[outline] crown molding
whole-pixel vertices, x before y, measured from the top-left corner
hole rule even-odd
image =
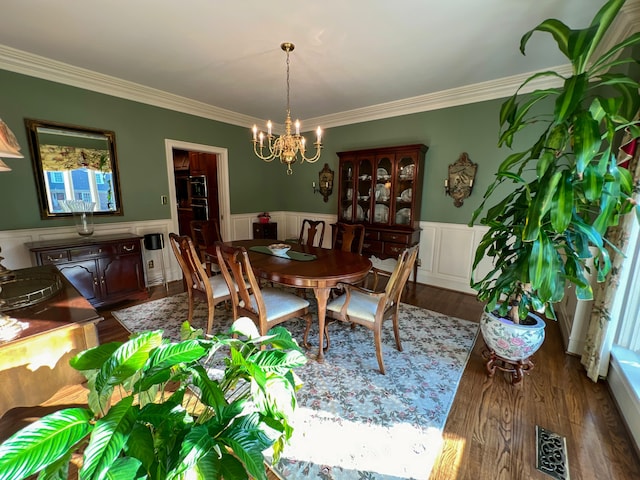
[[[14,72],[167,109],[243,127],[250,127],[255,124],[263,124],[265,120],[235,112],[149,87],[46,58],[0,44],[0,68]],[[499,79],[361,108],[313,118],[305,119],[307,125],[319,124],[327,128],[434,110],[511,96],[524,81],[536,72],[530,72]],[[604,51],[640,29],[640,0],[629,0],[621,9],[622,14],[616,18],[616,23],[601,46]],[[535,90],[559,85],[559,79],[550,76],[539,78],[529,83],[519,92],[526,93]],[[571,65],[562,65],[552,69],[562,75],[571,75]],[[284,126],[274,125],[276,131]]]
[[[0,44],[0,68],[10,71],[55,82],[155,106],[235,125],[246,126],[261,120],[245,115],[139,84],[46,58],[6,46]]]

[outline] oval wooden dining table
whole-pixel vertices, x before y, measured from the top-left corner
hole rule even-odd
[[[274,240],[256,239],[224,242],[229,245],[244,247],[248,252],[252,268],[257,278],[291,287],[305,289],[312,289],[316,297],[319,332],[319,345],[317,357],[317,362],[322,362],[324,358],[324,339],[326,308],[330,292],[339,282],[359,282],[365,277],[372,267],[372,263],[368,258],[355,253],[345,252],[340,250],[291,244],[291,250],[308,254],[315,255],[315,259],[307,261],[296,260],[250,250],[254,246],[267,246],[275,242]],[[205,249],[205,261],[216,262],[215,246]]]

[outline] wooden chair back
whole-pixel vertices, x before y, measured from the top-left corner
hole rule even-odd
[[[410,275],[417,257],[418,251],[418,245],[415,245],[406,249],[399,255],[397,263],[389,279],[385,288],[386,298],[386,303],[387,307],[396,306],[400,301],[403,290]]]
[[[208,308],[207,333],[211,331],[213,324],[215,305],[231,298],[225,282],[221,279],[210,279],[205,271],[200,258],[190,237],[188,236],[180,236],[174,233],[169,233],[169,237],[172,249],[181,268],[184,278],[188,296],[189,307],[188,314],[188,322],[192,321],[194,306],[194,299],[199,298],[207,301]]]
[[[388,318],[392,319],[394,335],[397,349],[402,352],[398,320],[401,295],[417,257],[418,245],[406,249],[399,255],[398,260],[392,273],[375,268],[371,269],[372,285],[369,289],[353,284],[344,284],[345,294],[330,302],[327,306],[327,316],[346,322],[363,326],[374,331],[374,341],[378,363],[381,373],[385,374],[381,339],[383,321]],[[387,278],[387,282],[383,289],[378,286],[381,277]],[[328,332],[326,332],[328,343],[329,339]]]
[[[204,262],[204,251],[208,247],[213,246],[218,241],[222,241],[218,222],[215,220],[191,220],[190,225],[191,237],[202,262]]]
[[[362,254],[363,247],[364,243],[365,229],[364,225],[360,224],[350,224],[339,222],[332,225],[332,248],[355,253]]]
[[[325,221],[321,220],[316,220],[304,219],[302,224],[298,242],[301,245],[321,247],[323,242],[325,227]]]
[[[262,335],[266,334],[270,328],[291,318],[298,317],[306,319],[308,328],[311,322],[311,316],[308,309],[309,302],[291,293],[285,292],[279,289],[267,287],[262,290],[253,272],[248,253],[244,247],[234,247],[217,241],[216,246],[216,254],[222,275],[230,288],[234,320],[244,316],[251,318]]]

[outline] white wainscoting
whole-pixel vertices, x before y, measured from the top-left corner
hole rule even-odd
[[[433,222],[421,222],[422,229],[419,255],[418,282],[467,293],[475,293],[470,287],[471,270],[475,250],[487,227],[469,227],[465,225]],[[96,224],[95,235],[105,235],[121,233],[131,233],[143,236],[148,233],[163,233],[165,240],[165,248],[161,251],[143,251],[145,271],[148,286],[162,283],[162,275],[160,254],[164,254],[164,263],[168,281],[181,279],[181,272],[172,252],[168,240],[168,232],[173,231],[173,224],[171,219],[142,222],[128,222],[108,224]],[[74,226],[22,230],[0,231],[0,253],[4,258],[3,265],[8,268],[15,269],[33,266],[29,250],[24,246],[25,242],[71,237],[77,235]],[[278,235],[279,239],[298,238],[302,219],[324,220],[327,224],[323,245],[327,249],[331,244],[331,229],[329,225],[337,220],[335,215],[323,215],[301,212],[271,212],[271,220],[278,223]],[[252,224],[257,221],[258,212],[246,214],[231,215],[231,238],[225,240],[247,239],[252,237]],[[383,268],[393,268],[393,260],[382,261],[373,258],[374,264]],[[490,265],[488,261],[480,264],[479,275],[489,271]],[[148,269],[149,260],[154,260],[154,269]]]
[[[469,227],[465,225],[433,222],[420,222],[422,230],[419,255],[418,282],[468,293],[475,293],[470,287],[471,270],[476,248],[487,229],[479,226]],[[281,240],[298,237],[302,220],[306,218],[327,221],[327,230],[324,237],[323,246],[327,248],[331,246],[331,233],[330,224],[336,221],[336,215],[323,215],[301,212],[270,212],[272,222],[278,222],[278,236]],[[232,215],[232,229],[235,239],[252,238],[252,225],[257,219],[258,212],[249,214]],[[374,258],[374,265],[388,269],[393,269],[393,260],[382,261]],[[484,274],[489,271],[491,264],[487,261],[479,265],[479,274]]]

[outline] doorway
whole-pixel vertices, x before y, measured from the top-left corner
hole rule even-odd
[[[170,207],[171,211],[172,231],[176,232],[181,231],[178,212],[184,208],[191,209],[183,201],[184,192],[177,189],[176,185],[182,185],[184,166],[176,170],[174,160],[174,151],[185,152],[200,159],[204,162],[215,162],[215,168],[213,174],[215,186],[209,185],[210,190],[216,189],[218,195],[212,199],[212,204],[217,204],[217,209],[213,209],[212,216],[217,214],[222,238],[226,240],[230,238],[231,233],[228,164],[228,154],[227,149],[213,146],[165,139],[165,147],[169,186]]]

